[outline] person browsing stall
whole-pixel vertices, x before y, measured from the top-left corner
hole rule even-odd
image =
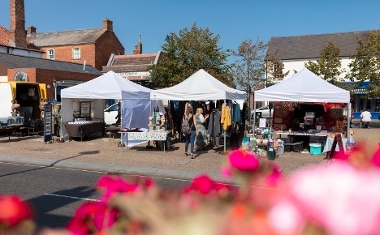
[[[188,147],[190,143],[190,153],[191,159],[194,159],[195,158],[194,153],[194,145],[196,134],[196,122],[193,114],[193,110],[191,106],[188,106],[186,109],[184,119],[184,121],[187,121],[190,128],[190,132],[185,134],[184,139],[185,137],[185,156],[188,156]]]
[[[206,145],[207,135],[207,131],[205,127],[205,124],[210,115],[206,114],[206,116],[203,116],[203,108],[198,107],[195,115],[196,129],[196,142],[197,148],[198,150],[202,150]]]

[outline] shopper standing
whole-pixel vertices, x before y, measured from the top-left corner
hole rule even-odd
[[[196,131],[196,142],[197,148],[198,150],[202,150],[206,145],[207,135],[207,131],[205,126],[204,126],[206,122],[209,117],[209,115],[203,116],[203,108],[197,108],[197,111],[195,115]]]
[[[191,159],[194,159],[195,158],[194,153],[194,145],[196,134],[196,123],[194,118],[193,111],[191,106],[188,106],[186,109],[185,113],[184,120],[187,121],[190,128],[190,132],[185,134],[184,139],[185,137],[185,156],[188,156],[188,147],[190,143],[190,153]]]

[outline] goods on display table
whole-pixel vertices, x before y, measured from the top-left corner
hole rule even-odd
[[[164,114],[158,111],[158,108],[155,108],[155,110],[149,118],[148,129],[142,128],[135,130],[122,130],[119,132],[121,135],[121,142],[124,144],[122,145],[128,147],[128,140],[147,140],[148,144],[147,148],[151,148],[154,147],[150,145],[150,141],[153,141],[153,145],[160,148],[164,150],[164,152],[170,148],[171,142],[169,137],[171,132],[167,130],[167,125],[166,118]]]

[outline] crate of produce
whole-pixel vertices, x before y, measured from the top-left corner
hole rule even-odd
[[[318,143],[311,143],[309,144],[310,148],[310,154],[313,155],[321,155],[322,153],[322,145]]]

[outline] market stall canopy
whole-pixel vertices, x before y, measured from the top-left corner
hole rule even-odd
[[[149,99],[151,89],[142,86],[127,79],[126,79],[112,71],[110,71],[98,77],[84,83],[79,84],[72,87],[66,88],[61,91],[61,98],[93,99]]]
[[[152,100],[174,100],[178,101],[191,100],[195,101],[200,100],[221,100],[225,99],[232,100],[245,100],[247,97],[246,92],[231,88],[224,84],[202,69],[201,69],[182,82],[174,86],[167,88],[160,89],[151,91],[150,98]]]
[[[264,89],[260,90],[254,92],[254,101],[287,101],[310,102],[350,103],[350,95],[349,91],[340,88],[335,86],[316,75],[307,69],[308,68],[304,68],[291,77],[277,84]]]

